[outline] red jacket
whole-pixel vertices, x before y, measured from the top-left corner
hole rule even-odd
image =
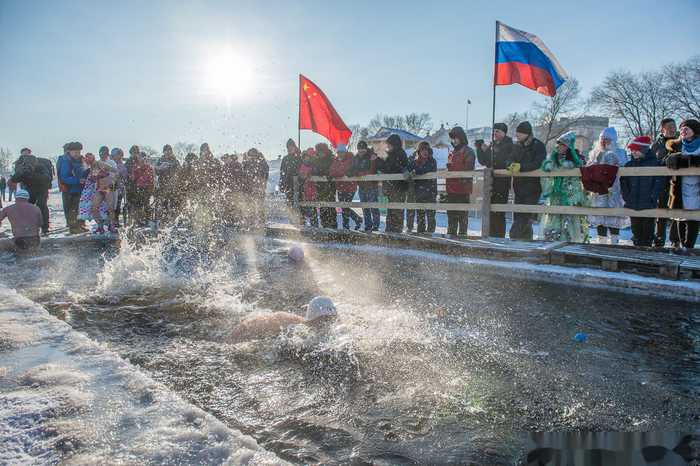
[[[449,153],[447,167],[448,171],[470,171],[474,169],[475,165],[475,153],[465,144],[459,146]],[[448,178],[446,181],[446,193],[453,194],[469,195],[472,191],[472,178]]]
[[[349,154],[344,154],[346,155],[336,157],[331,164],[329,172],[330,176],[334,178],[341,178],[346,176],[350,176],[351,169],[353,165],[353,157]],[[354,193],[357,189],[357,182],[336,182],[336,189],[338,192],[349,193]]]

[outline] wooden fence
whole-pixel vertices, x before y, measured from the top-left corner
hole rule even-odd
[[[513,204],[490,204],[491,188],[494,177],[535,177],[539,178],[556,177],[582,177],[579,168],[548,173],[541,170],[512,174],[506,170],[496,170],[488,169],[468,171],[453,171],[441,170],[423,175],[412,176],[411,180],[420,180],[479,177],[483,179],[482,196],[481,202],[459,203],[416,203],[338,202],[300,201],[300,180],[295,177],[294,194],[295,204],[299,207],[364,208],[412,209],[444,211],[450,210],[477,211],[481,213],[481,237],[488,237],[490,229],[489,220],[489,212],[547,213],[556,214],[620,216],[656,218],[680,218],[700,221],[700,210],[659,209],[635,210],[624,208],[607,208]],[[620,167],[618,171],[618,177],[631,176],[700,176],[700,167],[671,170],[665,167]],[[408,180],[403,174],[383,174],[354,177],[334,178],[332,182],[353,181],[387,181]],[[327,177],[316,176],[309,178],[315,182],[330,182]]]

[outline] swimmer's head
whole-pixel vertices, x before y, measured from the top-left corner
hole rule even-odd
[[[307,307],[305,319],[307,323],[312,323],[331,320],[337,318],[337,310],[332,300],[325,296],[317,296],[310,301]]]

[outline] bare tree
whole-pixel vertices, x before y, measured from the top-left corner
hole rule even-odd
[[[432,117],[427,113],[414,113],[416,112],[405,115],[388,115],[378,114],[370,120],[367,129],[369,134],[375,134],[381,127],[399,129],[411,132],[418,135],[427,135],[432,128]]]
[[[367,138],[369,134],[369,129],[358,124],[348,126],[352,133],[351,137],[348,143],[348,150],[352,150],[352,151],[356,150],[357,144],[360,141]]]
[[[407,130],[417,135],[421,135],[426,136],[432,129],[433,125],[431,116],[427,113],[411,113],[404,116],[404,120]]]
[[[700,55],[696,55],[684,63],[667,65],[664,69],[663,74],[665,85],[665,89],[670,99],[677,104],[677,111],[682,117],[700,119]]]
[[[664,75],[660,72],[649,72],[636,75],[627,71],[616,71],[609,74],[601,85],[594,88],[591,97],[592,104],[607,113],[620,122],[631,136],[647,135],[656,137],[660,120],[676,112],[677,104],[664,85]]]
[[[189,153],[198,153],[198,146],[194,143],[181,142],[177,142],[177,143],[173,145],[173,152],[176,157],[181,160],[184,160],[185,156]]]
[[[528,111],[523,112],[515,112],[507,114],[507,115],[498,121],[502,122],[506,124],[511,134],[514,135],[516,127],[521,123],[525,121],[530,121],[531,117]]]
[[[533,103],[531,109],[530,114],[533,124],[537,129],[539,137],[546,145],[577,125],[586,114],[590,107],[589,103],[583,100],[580,96],[581,92],[579,83],[575,78],[571,78],[558,88],[555,95]]]
[[[15,158],[10,150],[6,148],[0,148],[0,175],[5,175],[11,173],[11,165]]]

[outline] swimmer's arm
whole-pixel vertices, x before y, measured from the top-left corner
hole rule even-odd
[[[291,325],[294,325],[305,322],[303,318],[294,314],[283,312],[279,312],[268,315],[255,317],[251,319],[242,322],[232,330],[231,337],[236,340],[247,340],[276,335],[283,329]]]

